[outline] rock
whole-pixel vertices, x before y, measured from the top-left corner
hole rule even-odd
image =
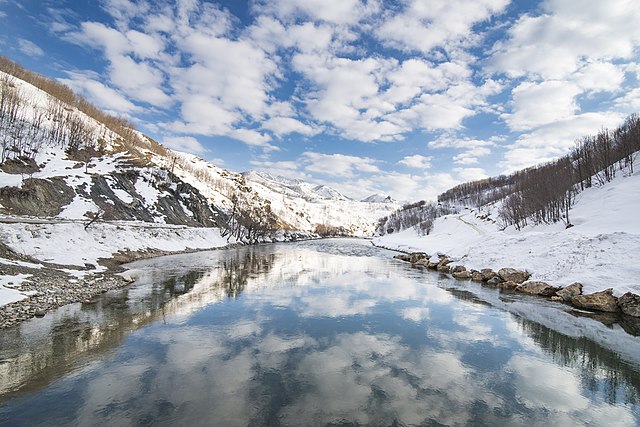
[[[429,263],[429,259],[427,258],[423,258],[418,260],[413,264],[416,266],[428,267]]]
[[[498,275],[505,281],[513,281],[520,284],[524,282],[529,279],[530,275],[528,272],[515,269],[511,268],[503,268],[498,271]]]
[[[582,294],[583,285],[577,282],[563,288],[556,292],[556,295],[566,302],[570,302],[573,297],[577,296]]]
[[[476,271],[472,271],[471,274],[471,280],[475,282],[482,282],[483,280],[483,276],[481,272]]]
[[[492,286],[497,286],[504,281],[499,277],[497,276],[494,277],[486,281],[486,284]]]
[[[487,281],[497,276],[497,272],[496,274],[492,269],[487,269],[489,268],[485,269],[482,269],[481,271],[482,279],[483,281]]]
[[[46,312],[43,310],[36,310],[34,314],[36,318],[37,317],[40,318],[45,316]]]
[[[577,307],[599,311],[610,312],[616,312],[620,310],[617,304],[617,298],[613,294],[613,289],[610,288],[603,291],[585,295],[574,296],[571,300],[572,304]]]
[[[403,261],[405,261],[409,262],[410,260],[410,255],[406,254],[397,254],[399,255],[395,255],[393,258]]]
[[[433,262],[429,261],[428,265],[427,263],[427,268],[432,270],[436,270],[439,264],[437,263],[439,262]]]
[[[511,290],[515,289],[519,286],[517,282],[511,281],[507,281],[503,282],[499,281],[496,285],[498,288],[507,290]],[[490,279],[490,281],[493,281],[497,279],[500,280],[497,278],[493,278],[495,279]]]
[[[414,252],[409,255],[409,260],[411,263],[415,263],[423,259],[428,258],[427,254],[423,252]]]
[[[452,272],[452,276],[457,279],[469,279],[470,277],[470,273],[465,270],[463,271],[456,271]]]
[[[552,286],[544,282],[538,281],[527,281],[520,284],[515,288],[516,291],[533,295],[548,296],[554,296],[560,288]]]
[[[551,300],[557,302],[563,302],[565,301],[563,297],[556,295],[552,296],[551,295]]]
[[[455,265],[451,270],[452,273],[462,272],[466,272],[466,268],[464,266],[460,265]]]
[[[123,279],[125,283],[129,284],[135,282],[136,279],[132,277],[132,276],[127,273],[123,273],[121,276]]]
[[[448,265],[439,263],[436,268],[437,271],[443,273],[449,273],[451,269],[450,268]]]
[[[627,292],[618,299],[617,303],[622,312],[628,315],[636,317],[640,317],[640,296],[631,292]]]

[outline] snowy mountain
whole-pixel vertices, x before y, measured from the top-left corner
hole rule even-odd
[[[386,203],[354,201],[332,188],[253,171],[240,174],[220,168],[194,155],[172,151],[133,129],[129,125],[98,111],[85,101],[76,107],[20,79],[1,72],[3,99],[16,99],[15,110],[3,107],[1,114],[0,138],[3,142],[0,175],[0,214],[19,216],[34,216],[83,221],[96,217],[108,221],[119,220],[198,227],[220,227],[240,241],[259,241],[270,240],[283,231],[313,233],[319,225],[342,234],[363,236],[372,235],[376,220],[398,206]],[[34,84],[49,83],[62,94],[65,88],[27,71]]]
[[[386,196],[378,194],[373,194],[361,200],[362,202],[373,203],[398,203],[393,199],[390,197],[392,196]]]

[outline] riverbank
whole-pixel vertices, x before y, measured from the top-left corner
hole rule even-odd
[[[504,229],[500,226],[496,208],[489,206],[482,209],[464,209],[458,214],[438,218],[430,235],[420,236],[413,228],[374,239],[375,245],[404,252],[423,252],[432,255],[432,261],[437,261],[439,255],[447,255],[454,264],[462,264],[468,269],[481,270],[487,268],[497,271],[501,268],[510,267],[531,272],[530,279],[564,287],[576,282],[583,284],[583,293],[592,293],[611,288],[617,297],[629,291],[640,295],[640,264],[636,262],[635,256],[640,248],[640,221],[636,220],[640,207],[640,172],[630,176],[621,176],[604,186],[590,188],[580,193],[577,202],[570,212],[570,221],[573,226],[567,229],[563,223],[525,226],[521,231],[511,227]]]
[[[179,226],[147,224],[135,222],[129,223],[95,223],[86,229],[83,222],[45,222],[22,222],[0,223],[0,291],[0,328],[7,328],[32,317],[45,315],[48,311],[67,304],[78,302],[89,303],[94,296],[129,284],[133,280],[119,275],[119,265],[136,260],[170,254],[222,248],[237,243],[222,236],[217,228],[194,228]]]

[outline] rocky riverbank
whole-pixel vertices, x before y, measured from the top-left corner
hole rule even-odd
[[[20,292],[28,296],[24,299],[0,306],[0,329],[12,327],[23,321],[36,317],[43,317],[50,311],[67,304],[76,303],[92,303],[93,298],[108,291],[126,286],[134,282],[130,277],[118,275],[123,271],[121,265],[132,261],[177,253],[195,252],[197,250],[171,251],[165,251],[154,249],[138,251],[121,251],[108,258],[100,259],[98,263],[103,267],[107,267],[106,271],[79,270],[77,266],[67,266],[44,263],[15,253],[4,246],[1,251],[3,258],[13,260],[15,264],[0,264],[0,274],[17,277],[21,276],[26,277],[19,285]],[[5,287],[18,287],[18,284],[8,282]]]
[[[612,288],[598,292],[587,294],[582,293],[583,285],[577,282],[565,287],[556,286],[540,281],[530,281],[531,272],[509,268],[502,268],[497,271],[491,269],[469,270],[463,265],[455,264],[453,260],[445,255],[440,255],[432,257],[423,252],[397,254],[394,258],[409,262],[413,265],[438,272],[442,274],[449,274],[454,278],[460,280],[468,280],[504,290],[517,292],[549,298],[554,301],[571,305],[577,308],[606,313],[618,313],[640,319],[640,296],[630,292],[626,293],[619,297],[614,296]]]

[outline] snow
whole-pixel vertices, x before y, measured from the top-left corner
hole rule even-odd
[[[505,267],[524,269],[532,273],[531,280],[539,280],[555,285],[565,286],[575,282],[583,283],[583,293],[591,293],[613,287],[615,296],[629,291],[640,295],[640,264],[636,262],[634,256],[640,252],[640,222],[636,219],[640,208],[640,173],[636,172],[633,176],[619,176],[609,184],[590,188],[579,194],[577,203],[570,212],[570,221],[575,226],[567,229],[561,223],[546,225],[528,226],[519,231],[511,227],[504,230],[490,220],[483,220],[478,210],[466,209],[460,214],[449,215],[436,219],[433,232],[427,236],[420,236],[413,228],[374,239],[375,244],[388,248],[410,252],[415,251],[425,252],[434,257],[438,254],[445,254],[469,269],[491,268],[495,270]]]
[[[228,245],[227,239],[220,235],[220,228],[192,228],[181,226],[172,226],[130,222],[112,223],[94,223],[86,231],[82,222],[24,224],[18,223],[8,224],[4,223],[0,224],[0,239],[14,250],[37,259],[58,264],[84,267],[86,263],[96,266],[95,272],[107,269],[98,265],[98,259],[111,257],[113,253],[125,250],[137,251],[151,249],[176,252],[188,249],[212,249]]]
[[[17,275],[4,275],[0,276],[0,306],[8,304],[13,302],[20,301],[28,297],[29,296],[18,289],[23,281],[32,276],[28,274],[19,274]]]

